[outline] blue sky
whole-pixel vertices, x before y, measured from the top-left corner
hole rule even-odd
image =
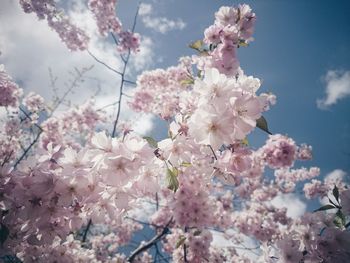
[[[272,132],[287,134],[292,137],[299,143],[307,143],[313,145],[314,160],[303,165],[315,165],[321,167],[322,176],[338,168],[350,173],[350,97],[346,97],[324,110],[318,109],[316,101],[325,97],[325,89],[327,84],[324,78],[329,70],[350,71],[350,1],[270,1],[245,1],[255,12],[257,16],[256,30],[254,36],[255,40],[249,47],[239,49],[238,55],[243,69],[247,73],[263,80],[261,91],[271,91],[277,95],[277,103],[266,115]],[[164,16],[174,20],[181,18],[186,24],[185,29],[170,31],[165,34],[161,34],[144,26],[139,20],[137,30],[142,34],[150,35],[155,41],[154,46],[157,57],[162,57],[162,62],[157,62],[153,67],[166,67],[176,64],[179,56],[194,54],[187,46],[190,42],[202,38],[204,29],[213,23],[215,13],[220,6],[242,3],[237,1],[194,1],[178,0],[176,1],[142,1],[152,4],[154,13],[159,16]],[[118,12],[124,24],[131,20],[132,13],[136,8],[136,1],[120,1]],[[248,137],[253,146],[260,145],[267,136],[260,131],[256,131]]]
[[[350,1],[264,1],[246,1],[257,15],[255,39],[248,48],[240,48],[238,54],[243,70],[247,73],[263,80],[261,91],[271,91],[277,95],[277,104],[266,115],[271,132],[287,134],[298,142],[312,144],[314,151],[314,160],[303,165],[319,166],[323,176],[336,169],[341,169],[350,174],[350,97],[346,96],[324,110],[317,107],[316,100],[326,98],[325,92],[327,85],[324,77],[331,70],[346,72],[350,71]],[[52,68],[62,85],[67,78],[67,72],[76,66],[85,66],[95,63],[87,53],[70,53],[59,40],[56,34],[49,29],[45,21],[38,21],[34,14],[26,15],[19,9],[17,1],[2,0],[0,11],[0,61],[24,89],[26,93],[31,89],[49,98],[50,93],[48,86],[49,81],[47,67]],[[204,29],[213,23],[215,13],[220,6],[237,4],[243,2],[203,0],[199,1],[173,0],[149,0],[142,3],[152,4],[151,20],[163,17],[176,22],[174,28],[166,32],[159,32],[159,27],[146,26],[143,17],[139,17],[136,29],[146,40],[141,53],[131,64],[132,73],[140,73],[140,69],[151,69],[175,65],[180,55],[193,55],[193,51],[187,47],[190,42],[202,38]],[[117,78],[96,63],[89,77],[97,79],[103,88],[102,96],[98,101],[99,106],[107,104],[115,99]],[[133,0],[119,0],[117,10],[118,15],[126,28],[130,27],[138,2]],[[119,62],[111,47],[107,46],[109,39],[99,39],[91,50],[106,62],[117,67]],[[139,126],[138,131],[146,130],[159,140],[166,135],[165,124],[157,119],[151,132],[153,118],[149,117]],[[83,90],[78,90],[73,100],[86,99],[96,86],[96,82],[91,81],[86,83]],[[252,146],[259,147],[268,136],[257,129],[248,137]],[[78,22],[84,22],[90,29],[93,22],[76,12],[69,14]],[[348,78],[343,79],[350,94],[350,72]],[[124,109],[123,116],[128,119],[131,113]],[[87,4],[85,0],[77,0],[73,3]],[[130,74],[130,79],[136,79],[136,74]],[[66,4],[74,2],[59,1]],[[102,47],[100,52],[97,47]]]

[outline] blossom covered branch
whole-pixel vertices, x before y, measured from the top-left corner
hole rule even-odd
[[[144,72],[137,77],[134,95],[129,104],[134,111],[158,115],[169,124],[168,137],[158,141],[150,137],[143,137],[128,130],[118,133],[118,128],[124,84],[131,82],[124,78],[131,52],[137,52],[140,38],[134,31],[137,16],[136,12],[132,31],[123,31],[120,20],[115,16],[116,0],[89,0],[88,7],[95,17],[99,32],[103,38],[111,34],[123,64],[121,71],[110,67],[91,53],[94,59],[121,77],[116,118],[111,120],[101,109],[96,110],[91,100],[56,117],[52,113],[66,98],[67,92],[49,110],[40,95],[30,93],[22,99],[23,92],[4,69],[0,66],[0,106],[8,110],[0,134],[0,258],[17,258],[24,262],[153,262],[157,260],[179,262],[347,262],[349,257],[350,193],[348,183],[339,178],[317,179],[321,172],[316,166],[307,168],[300,165],[312,158],[312,148],[282,134],[266,134],[266,143],[252,147],[247,139],[258,127],[269,133],[264,115],[276,102],[276,96],[270,93],[261,92],[262,84],[258,78],[246,75],[240,66],[237,56],[238,49],[252,42],[256,15],[248,5],[223,6],[215,14],[214,23],[205,30],[203,39],[191,43],[195,56],[181,58],[176,66]],[[55,1],[20,0],[24,12],[35,12],[40,19],[46,19],[71,50],[86,50],[88,38],[59,11]],[[303,188],[305,198],[327,198],[326,204],[297,218],[289,216],[285,207],[277,207],[273,201]],[[136,236],[141,237],[150,228],[157,233],[139,244],[132,240]],[[114,123],[111,136],[105,131],[96,131],[99,124]],[[227,246],[219,246],[214,240],[219,236]],[[45,120],[38,118],[43,111],[50,112]]]

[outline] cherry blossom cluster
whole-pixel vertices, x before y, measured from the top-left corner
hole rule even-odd
[[[122,53],[130,51],[135,52],[135,53],[139,51],[140,41],[140,34],[132,32],[127,30],[125,31],[122,30],[122,25],[120,21],[116,15],[116,8],[117,0],[89,0],[88,4],[89,8],[94,15],[98,28],[100,34],[105,37],[110,33],[114,34],[118,36],[118,43],[117,50]]]
[[[44,98],[38,94],[37,94],[33,92],[29,92],[23,99],[22,104],[26,107],[29,112],[36,113],[41,111],[45,109],[45,107]]]
[[[263,153],[263,157],[266,161],[270,168],[277,169],[277,168],[288,167],[292,166],[295,159],[296,159],[297,147],[293,139],[287,137],[280,134],[270,135],[268,140],[266,144],[262,149]]]
[[[256,127],[256,122],[261,116],[262,112],[266,110],[271,102],[267,96],[257,96],[255,93],[261,85],[259,79],[245,76],[242,71],[238,77],[232,78],[220,73],[217,69],[213,68],[205,71],[204,80],[196,79],[193,90],[198,99],[197,104],[197,108],[189,119],[189,131],[197,143],[211,145],[214,149],[218,149],[222,144],[230,144],[238,140],[242,140]]]
[[[48,24],[59,36],[62,42],[65,43],[69,50],[76,51],[80,50],[80,51],[88,49],[89,39],[90,39],[84,31],[75,25],[71,23],[69,17],[65,15],[63,11],[57,7],[55,0],[19,0],[20,5],[25,13],[35,13],[39,20],[47,20]],[[121,52],[126,52],[129,50],[135,52],[139,51],[140,41],[140,35],[129,31],[122,31],[122,25],[116,14],[116,0],[88,0],[88,6],[94,16],[100,34],[105,37],[110,31],[119,37],[118,50]]]
[[[312,159],[311,146],[304,144],[298,145],[293,139],[281,134],[270,135],[262,146],[256,148],[249,145],[247,136],[257,127],[269,133],[263,114],[277,100],[273,94],[257,93],[261,85],[260,79],[245,75],[237,60],[237,47],[247,44],[252,38],[255,15],[247,4],[236,7],[221,7],[215,15],[215,23],[204,32],[207,49],[198,48],[202,57],[182,58],[177,66],[145,72],[138,77],[134,97],[130,104],[133,109],[139,112],[153,113],[168,121],[169,127],[168,137],[158,142],[150,137],[143,138],[126,128],[115,138],[104,132],[96,132],[99,125],[109,120],[103,112],[95,110],[93,100],[54,117],[39,94],[30,93],[20,102],[21,91],[1,67],[0,74],[0,88],[6,96],[0,99],[0,106],[17,108],[14,112],[6,116],[0,135],[0,256],[13,255],[25,262],[124,262],[131,260],[124,252],[123,246],[131,243],[134,235],[146,225],[156,236],[148,242],[141,242],[140,247],[154,248],[155,253],[141,249],[133,258],[133,262],[153,262],[163,253],[176,262],[336,262],[346,262],[349,254],[350,189],[341,178],[326,178],[322,181],[315,178],[321,174],[318,167],[297,167],[298,162]],[[115,0],[105,1],[90,0],[89,6],[97,21],[100,33],[105,36],[110,32],[118,34],[122,51],[137,51],[139,44],[138,35],[121,29],[121,24],[115,16]],[[288,215],[288,207],[273,206],[273,199],[296,192],[299,186],[303,187],[306,198],[326,198],[324,207],[295,219]],[[20,1],[25,12],[36,12],[39,18],[58,23],[61,31],[68,29],[60,24],[68,21],[59,17],[54,1]],[[152,207],[152,212],[146,222],[135,217],[146,209],[145,203]],[[77,44],[76,36],[68,30],[65,34],[71,34],[68,42],[73,40],[75,49],[85,48],[83,43]],[[228,247],[221,247],[215,239],[218,235],[227,240]],[[43,121],[37,116],[46,109],[48,118]],[[247,240],[252,240],[256,247],[247,247]]]
[[[78,135],[83,139],[87,139],[91,137],[94,133],[94,129],[101,123],[105,120],[105,116],[100,112],[96,111],[94,105],[94,101],[90,100],[76,108],[71,108],[66,112],[59,116],[55,116],[47,119],[41,125],[43,130],[43,134],[41,137],[41,142],[44,146],[51,142],[55,145],[70,145],[75,148],[81,148],[80,144],[77,144],[74,137]]]
[[[0,102],[0,108],[1,106],[10,107],[18,107],[19,105],[19,99],[21,96],[23,92],[23,90],[18,87],[18,86],[12,79],[5,70],[4,65],[0,64],[0,95],[1,93]]]
[[[57,236],[64,240],[68,234],[81,228],[88,217],[95,223],[118,222],[123,216],[124,212],[130,209],[130,204],[137,196],[137,191],[130,182],[137,181],[140,174],[139,170],[149,163],[149,159],[154,158],[151,150],[146,141],[137,136],[131,135],[125,136],[123,140],[109,138],[103,133],[99,133],[92,138],[87,148],[77,151],[70,147],[53,146],[51,142],[40,152],[38,158],[34,156],[21,163],[16,171],[6,170],[2,171],[2,209],[9,212],[2,215],[1,222],[11,229],[11,234],[3,246],[9,249],[26,243],[31,246],[52,244]],[[132,232],[138,229],[134,227],[125,232],[125,239],[119,231],[118,244],[123,244],[129,241]],[[117,225],[122,229],[128,229],[128,226],[124,227]]]
[[[140,43],[140,36],[138,33],[134,33],[129,31],[124,31],[119,34],[119,43],[118,48],[119,52],[124,53],[128,51],[129,50],[133,52],[137,52],[139,51]]]
[[[98,28],[100,34],[105,37],[109,34],[107,33],[112,33],[118,36],[118,44],[117,48],[119,52],[124,53],[128,51],[137,52],[139,51],[140,41],[140,35],[137,33],[122,30],[122,25],[120,21],[116,15],[116,8],[117,0],[89,0],[88,4],[89,8],[94,15]]]
[[[67,45],[68,49],[75,51],[79,50],[83,50],[87,49],[89,39],[85,32],[80,29],[69,21],[68,17],[63,14],[61,10],[58,9],[54,0],[19,0],[20,4],[22,8],[25,13],[35,13],[40,20],[46,19],[50,27],[57,32],[62,41]]]
[[[284,234],[283,238],[277,242],[277,247],[281,261],[286,263],[299,262],[318,262],[322,260],[330,262],[347,262],[349,256],[350,248],[349,250],[350,233],[336,227],[333,222],[334,218],[334,214],[328,214],[316,213],[314,214],[306,213],[303,217],[295,221]]]
[[[237,8],[225,6],[220,8],[218,12],[215,13],[215,20],[214,24],[207,28],[204,33],[205,37],[203,42],[209,45],[209,49],[206,56],[196,57],[199,61],[199,66],[201,69],[210,68],[215,68],[219,70],[219,72],[233,77],[236,74],[239,67],[239,62],[237,58],[236,51],[237,47],[248,44],[252,40],[252,36],[256,17],[248,5],[243,4],[238,6]]]
[[[118,33],[120,33],[122,27],[121,23],[117,17],[116,16],[116,0],[89,0],[88,4],[89,8],[93,13],[95,17],[99,32],[102,36],[107,36],[109,32]]]
[[[129,104],[133,110],[151,113],[158,115],[164,119],[169,119],[175,115],[180,109],[179,103],[182,92],[186,91],[188,86],[186,82],[191,76],[191,67],[188,60],[181,60],[179,66],[171,67],[165,70],[161,69],[143,72],[137,79],[137,89],[136,87],[133,101]]]

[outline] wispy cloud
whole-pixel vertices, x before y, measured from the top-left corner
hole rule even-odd
[[[153,15],[153,9],[151,4],[141,4],[140,7],[139,14],[142,18],[142,22],[144,23],[145,27],[149,28],[155,31],[160,33],[165,34],[170,31],[175,30],[181,30],[185,28],[186,24],[182,19],[178,18],[176,20],[172,20],[165,17],[157,17]]]
[[[0,57],[1,63],[5,64],[6,69],[27,93],[31,91],[37,92],[49,100],[53,97],[53,90],[49,87],[50,81],[48,68],[52,68],[53,74],[58,77],[57,86],[59,95],[66,90],[64,83],[70,83],[71,76],[67,73],[75,68],[81,68],[94,65],[93,69],[87,73],[85,81],[77,91],[69,97],[74,104],[79,104],[90,98],[100,85],[101,90],[95,99],[98,107],[102,107],[116,101],[119,84],[119,77],[96,62],[85,52],[70,52],[61,41],[56,32],[50,29],[45,21],[39,21],[34,14],[25,14],[17,2],[10,0],[2,0],[1,4],[2,12],[0,18],[0,49],[2,53]],[[68,14],[72,19],[73,23],[85,30],[90,37],[89,50],[98,58],[114,68],[120,69],[122,64],[115,46],[105,38],[99,38],[95,21],[91,13],[87,10],[83,0],[74,2]],[[137,73],[153,63],[152,41],[147,37],[142,37],[140,52],[133,57],[129,64],[129,80],[135,81]],[[143,124],[133,128],[141,133],[145,133],[152,129],[152,117],[142,118]],[[134,120],[138,119],[137,115],[127,108],[127,104],[123,104],[122,119]],[[114,107],[110,107],[105,110],[112,115]]]
[[[139,15],[142,16],[149,15],[151,14],[153,9],[151,4],[141,3],[140,6],[139,11]]]
[[[287,194],[279,195],[272,200],[271,204],[278,208],[287,208],[287,216],[291,217],[292,218],[297,218],[304,214],[306,210],[306,204],[295,194],[289,193],[291,194]]]
[[[350,96],[350,71],[330,70],[329,70],[325,76],[324,78],[326,83],[326,90],[325,88],[326,97],[322,99],[318,99],[317,101],[317,105],[319,109],[326,109],[331,106],[337,103],[339,100]]]

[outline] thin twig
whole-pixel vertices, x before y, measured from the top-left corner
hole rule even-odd
[[[142,221],[128,216],[125,217],[125,218],[141,224],[155,227],[156,228],[160,228],[161,226],[154,224]]]
[[[122,75],[122,73],[108,65],[104,62],[99,59],[88,50],[87,49],[88,54],[93,58],[94,58],[95,61],[103,65],[107,68],[115,73],[120,74],[118,75]]]
[[[95,111],[100,111],[108,107],[114,106],[115,105],[119,103],[118,101],[111,103],[100,108]]]
[[[30,115],[20,106],[19,108],[20,110],[26,117],[27,118],[32,121],[32,119]],[[36,123],[34,123],[34,127],[35,126],[40,130],[42,130],[42,128]]]
[[[83,68],[81,72],[80,71],[76,69],[77,75],[73,80],[70,87],[69,87],[63,95],[52,108],[50,113],[49,113],[47,118],[50,118],[61,104],[63,103],[66,98],[73,89],[74,88],[78,86],[78,81],[82,78],[84,74],[93,68],[93,66],[91,66],[87,68]],[[26,157],[28,153],[31,149],[38,141],[40,137],[43,132],[43,130],[39,125],[35,125],[39,128],[39,131],[34,139],[30,144],[24,151],[23,153],[14,164],[14,168],[16,168],[19,163]],[[24,109],[22,112],[25,113]]]
[[[133,261],[137,255],[148,249],[157,243],[162,237],[166,235],[169,231],[168,227],[172,222],[172,217],[161,232],[156,235],[150,240],[148,242],[144,243],[131,253],[131,254],[127,259],[128,262],[133,262]]]
[[[217,156],[216,156],[215,152],[212,147],[213,146],[209,145],[208,146],[211,150],[216,161],[217,160],[218,160]]]
[[[136,85],[136,82],[128,80],[124,80],[124,82],[134,85]]]
[[[15,169],[17,165],[25,158],[27,154],[30,150],[36,143],[39,139],[41,134],[42,134],[43,130],[40,130],[37,134],[36,138],[33,140],[31,144],[27,147],[23,153],[19,158],[14,165],[14,167]]]
[[[63,95],[57,102],[53,107],[51,110],[51,112],[48,117],[48,118],[52,116],[53,114],[57,109],[65,100],[66,98],[73,89],[79,85],[77,83],[81,80],[85,73],[91,70],[94,66],[93,65],[87,68],[83,68],[81,72],[80,71],[76,69],[77,76],[74,78],[70,86]]]
[[[86,241],[88,232],[90,227],[92,223],[92,221],[93,220],[89,219],[88,223],[84,232],[82,242],[85,243]]]
[[[184,262],[187,263],[188,262],[187,257],[187,247],[185,243],[183,245],[184,258]],[[189,231],[188,230],[186,226],[185,229],[185,233]]]
[[[122,56],[123,63],[124,61],[123,69],[121,75],[121,81],[119,89],[118,105],[116,118],[113,125],[112,137],[115,137],[117,129],[117,126],[119,119],[121,111],[121,107],[123,94],[123,89],[125,80],[125,76],[126,70],[130,56],[131,52],[130,48],[129,47],[125,60]],[[132,32],[134,32],[136,25],[139,10],[140,4],[137,8],[134,18],[133,26],[132,28]]]

